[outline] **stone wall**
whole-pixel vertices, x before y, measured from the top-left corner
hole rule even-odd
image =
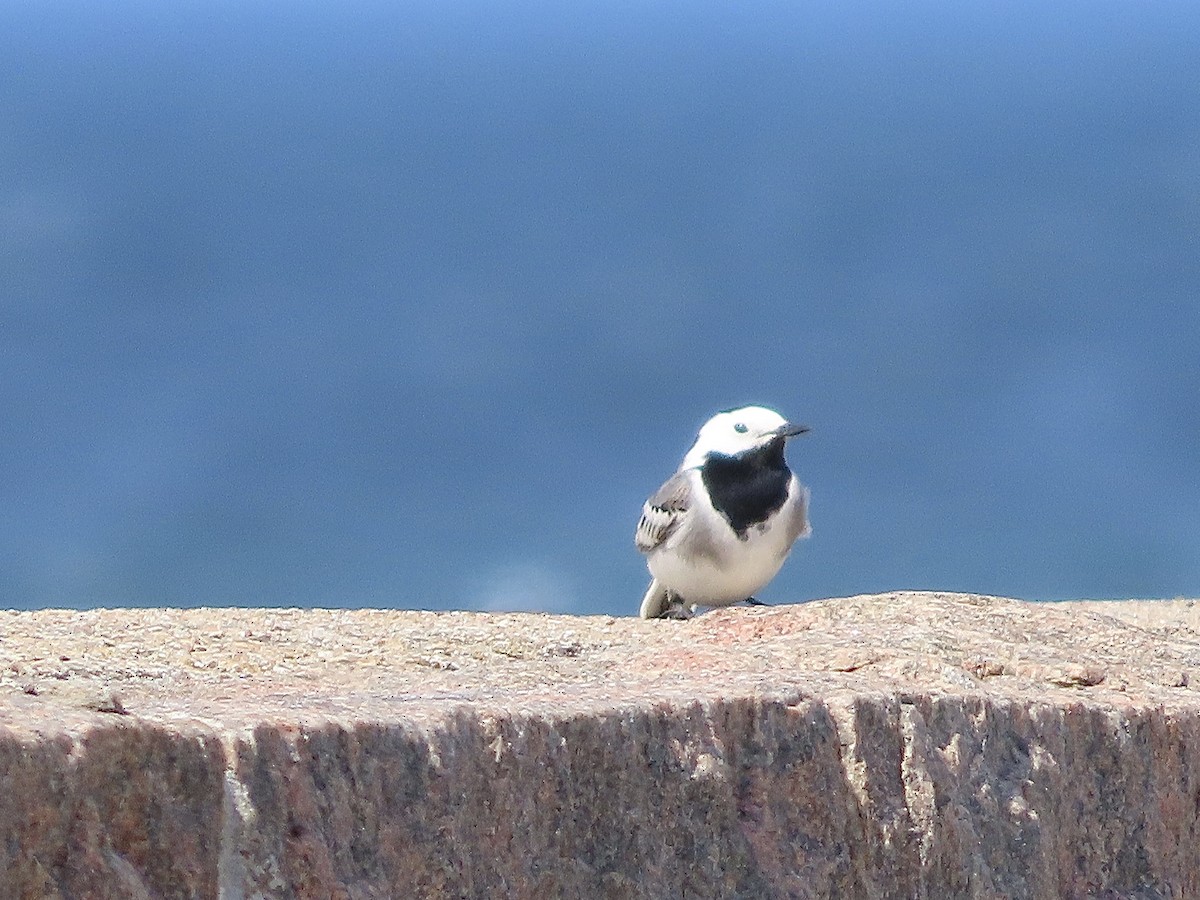
[[[491,897],[1200,898],[1200,643],[1192,603],[1035,604],[969,595],[905,593],[826,600],[798,606],[723,609],[684,623],[612,618],[382,611],[178,610],[0,613],[0,898],[275,898]]]

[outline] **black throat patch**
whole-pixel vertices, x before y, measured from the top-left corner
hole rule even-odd
[[[791,475],[784,458],[785,439],[780,437],[757,449],[733,456],[709,454],[701,468],[701,477],[716,510],[726,518],[739,538],[746,539],[748,528],[764,521],[773,513],[780,509],[786,499]]]

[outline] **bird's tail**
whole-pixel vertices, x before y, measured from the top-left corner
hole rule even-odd
[[[642,619],[652,619],[661,617],[666,610],[670,599],[668,591],[656,579],[652,579],[642,601],[639,614]]]

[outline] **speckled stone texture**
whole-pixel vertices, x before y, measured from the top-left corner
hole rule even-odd
[[[905,593],[826,600],[795,606],[723,609],[687,622],[553,616],[383,611],[178,610],[0,613],[0,898],[289,898],[481,897],[1200,898],[1200,608],[1187,601],[1039,605],[972,595]]]

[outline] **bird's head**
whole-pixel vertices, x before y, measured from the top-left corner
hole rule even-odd
[[[760,406],[747,406],[718,413],[706,422],[699,431],[696,441],[685,458],[683,468],[691,468],[701,466],[709,454],[714,453],[726,456],[733,456],[763,447],[776,440],[782,441],[810,430],[807,426],[790,424],[775,411]]]

